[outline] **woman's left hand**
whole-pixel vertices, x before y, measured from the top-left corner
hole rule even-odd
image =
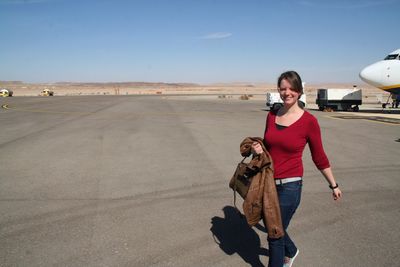
[[[263,150],[261,146],[258,142],[254,142],[252,145],[252,152],[254,155],[258,155],[263,153]]]
[[[333,189],[332,195],[334,200],[336,201],[341,199],[342,195],[342,193],[340,189],[338,188],[334,188],[336,189]]]

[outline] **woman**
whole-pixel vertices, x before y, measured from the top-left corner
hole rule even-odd
[[[269,250],[269,267],[290,267],[299,251],[287,233],[286,230],[294,213],[299,205],[301,196],[303,171],[302,154],[307,142],[309,145],[314,163],[324,176],[332,190],[333,200],[339,200],[342,194],[334,177],[329,162],[322,145],[320,129],[317,119],[298,104],[298,100],[303,93],[302,81],[299,75],[294,71],[290,71],[282,73],[277,82],[278,90],[283,101],[283,106],[278,110],[269,112],[267,118],[264,136],[264,142],[273,159],[274,167],[274,176],[279,199],[283,226],[285,230],[285,236],[281,238],[277,239],[268,238]],[[252,147],[254,153],[258,154],[263,153],[260,144],[254,143]]]

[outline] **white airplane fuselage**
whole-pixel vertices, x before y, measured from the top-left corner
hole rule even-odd
[[[365,82],[369,84],[392,94],[400,95],[400,49],[397,49],[389,54],[385,59],[372,64],[366,67],[361,71],[359,75],[361,79]]]

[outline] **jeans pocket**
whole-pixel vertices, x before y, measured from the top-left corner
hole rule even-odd
[[[300,180],[301,181],[290,182],[282,185],[282,186],[284,190],[295,191],[301,190],[302,186],[302,181]]]

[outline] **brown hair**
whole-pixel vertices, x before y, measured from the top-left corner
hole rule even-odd
[[[301,78],[297,72],[293,71],[288,71],[281,74],[278,79],[277,86],[279,88],[280,88],[280,84],[283,79],[285,79],[290,83],[291,87],[292,90],[297,92],[300,93],[300,97],[303,93],[303,86]]]

